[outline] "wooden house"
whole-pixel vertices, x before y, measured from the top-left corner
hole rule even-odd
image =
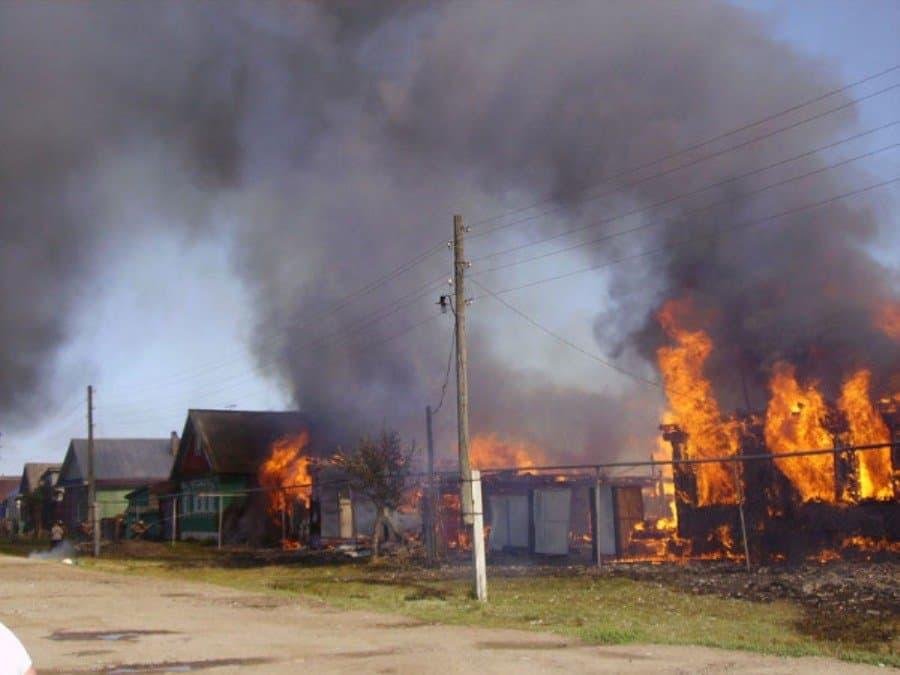
[[[173,449],[177,448],[178,435],[173,432],[171,438],[103,438],[94,440],[94,477],[99,520],[110,519],[123,514],[128,506],[127,494],[137,488],[164,480],[170,472],[173,460]],[[58,486],[64,490],[63,497],[62,520],[70,532],[78,531],[89,518],[88,495],[88,439],[71,439],[59,476]]]
[[[161,507],[166,519],[177,523],[176,538],[181,539],[212,540],[218,537],[221,507],[224,540],[234,542],[261,543],[272,525],[265,509],[266,494],[259,490],[259,468],[270,457],[274,443],[312,432],[309,417],[299,412],[212,410],[191,409],[188,413],[169,481],[171,491],[178,494],[177,503],[172,504],[172,497],[161,497]],[[165,536],[172,536],[168,529]]]

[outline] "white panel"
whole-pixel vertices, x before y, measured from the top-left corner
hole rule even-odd
[[[375,519],[375,509],[373,503],[368,499],[362,495],[354,494],[353,499],[353,512],[355,531],[356,536],[369,537],[373,535]]]
[[[568,554],[569,544],[569,535],[571,515],[571,489],[567,488],[561,489],[535,489],[534,495],[535,547],[535,552],[540,554],[563,555]]]
[[[493,551],[501,551],[509,543],[508,520],[508,511],[509,503],[507,497],[492,495],[489,497],[491,510],[491,526],[489,538],[489,548]]]
[[[320,495],[321,535],[324,538],[339,538],[341,533],[340,530],[340,514],[338,502],[338,497],[336,491],[323,491]]]
[[[529,544],[529,519],[528,498],[524,495],[519,496],[510,496],[508,499],[508,540],[510,547],[527,548]]]
[[[607,485],[598,485],[597,490],[598,505],[597,503],[597,531],[600,555],[617,555],[616,547],[615,526],[612,486]]]
[[[350,499],[345,497],[339,498],[340,522],[340,537],[346,539],[353,538],[353,524],[352,503]]]

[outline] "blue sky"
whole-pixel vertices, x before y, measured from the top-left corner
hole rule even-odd
[[[232,271],[229,240],[205,241],[153,237],[124,257],[117,257],[84,288],[85,305],[69,328],[70,341],[58,359],[59,401],[49,402],[46,422],[35,428],[14,432],[6,430],[0,441],[0,474],[19,474],[24,461],[61,461],[69,438],[85,434],[84,382],[96,385],[96,435],[165,436],[172,430],[180,431],[187,407],[282,409],[291,403],[279,386],[257,373],[247,343],[251,333],[250,298]],[[772,0],[734,0],[759,14],[769,23],[775,35],[801,50],[830,63],[848,82],[900,63],[900,3],[895,0],[836,1],[814,0],[779,2]],[[577,295],[580,281],[573,282],[567,290],[575,300],[572,307],[545,310],[540,318],[580,344],[591,344],[591,318],[598,310],[593,301]],[[897,215],[900,187],[881,197],[885,230],[876,252],[880,259],[896,268],[900,259],[900,220]],[[565,360],[565,350],[545,336],[528,334],[529,352],[536,361],[573,364],[571,374],[563,366],[561,376],[577,378],[580,364]],[[860,128],[885,123],[900,107],[896,96],[870,102],[861,107]],[[871,165],[873,172],[886,179],[900,174],[900,157],[894,153]]]

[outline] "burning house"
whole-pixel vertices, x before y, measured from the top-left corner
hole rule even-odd
[[[776,361],[770,368],[767,406],[760,411],[741,410],[728,415],[721,411],[714,387],[703,370],[715,346],[704,329],[685,329],[679,321],[686,308],[670,302],[660,315],[660,321],[671,342],[658,350],[659,365],[664,377],[669,406],[660,428],[674,463],[672,472],[677,518],[673,519],[674,537],[695,554],[745,557],[744,545],[752,560],[798,559],[848,550],[900,550],[899,448],[889,445],[898,441],[900,395],[874,391],[872,372],[858,367],[843,374],[835,398],[827,397],[818,379],[800,377],[797,367],[786,361]],[[720,457],[743,461],[716,462]]]
[[[482,480],[485,509],[485,521],[488,526],[488,549],[494,552],[507,552],[591,559],[598,554],[604,557],[620,557],[628,553],[631,534],[635,527],[644,521],[643,489],[652,485],[653,479],[641,477],[610,478],[593,473],[542,474],[527,472],[503,472],[485,475]]]
[[[223,539],[229,542],[260,544],[270,540],[284,539],[306,522],[311,490],[311,425],[307,416],[298,412],[273,412],[191,409],[188,414],[167,486],[169,493],[159,498],[166,525],[164,536],[172,537],[171,523],[175,522],[177,539],[213,540],[218,537],[221,523]]]
[[[503,553],[534,556],[565,556],[583,563],[592,559],[626,556],[633,553],[632,534],[643,527],[658,509],[653,495],[662,495],[659,475],[609,475],[592,467],[572,468],[540,468],[547,463],[547,453],[535,444],[494,434],[479,434],[472,438],[470,453],[472,464],[482,469],[481,480],[488,548],[495,555]],[[440,548],[449,549],[468,545],[460,526],[459,480],[456,472],[440,473],[435,498],[437,540]]]

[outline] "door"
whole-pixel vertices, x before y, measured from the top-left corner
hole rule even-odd
[[[627,550],[633,529],[636,524],[644,519],[642,491],[640,487],[628,486],[614,488],[616,507],[616,532],[618,544],[618,554],[623,555]]]
[[[597,501],[595,506],[596,510],[595,522],[596,534],[600,555],[614,556],[618,555],[616,536],[616,523],[613,496],[613,488],[608,485],[598,484],[596,490],[595,497]]]
[[[534,490],[535,553],[554,555],[567,555],[569,548],[569,536],[571,517],[571,505],[572,491],[568,488],[543,488]]]
[[[340,525],[340,538],[347,539],[353,538],[353,519],[352,502],[350,498],[341,496],[339,499]]]
[[[490,495],[490,501],[491,513],[490,550],[499,551],[505,548],[527,548],[529,543],[528,499],[526,495]]]

